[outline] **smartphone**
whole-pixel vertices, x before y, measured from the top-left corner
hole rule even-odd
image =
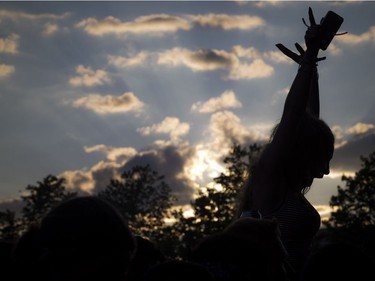
[[[339,15],[332,11],[328,11],[324,18],[322,20],[320,26],[321,24],[322,39],[320,49],[325,50],[327,49],[333,38],[339,29],[344,19]]]

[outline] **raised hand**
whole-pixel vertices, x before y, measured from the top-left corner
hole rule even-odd
[[[321,25],[317,24],[316,23],[311,7],[310,6],[308,11],[309,17],[309,19],[310,25],[308,26],[305,21],[306,20],[302,19],[304,23],[308,28],[306,32],[304,37],[307,48],[315,48],[319,49],[320,43],[320,29]]]
[[[300,44],[296,43],[295,44],[296,49],[298,50],[299,54],[295,53],[280,43],[276,44],[276,47],[283,53],[297,63],[300,64],[304,54],[305,54],[305,50],[302,48]],[[318,62],[326,59],[326,57],[320,57],[322,58],[317,58],[316,62]]]
[[[321,26],[316,23],[311,7],[310,6],[308,11],[309,17],[310,26],[306,24],[305,20],[302,18],[303,23],[308,27],[304,37],[307,48],[311,53],[316,54],[310,57],[311,63],[316,63],[327,58],[325,57],[311,59],[316,55],[316,57],[319,51],[320,41],[320,32],[321,34],[320,28]],[[297,43],[295,43],[295,47],[298,49],[299,54],[293,52],[282,44],[278,43],[280,44],[276,44],[280,51],[300,65],[305,56],[306,51]]]

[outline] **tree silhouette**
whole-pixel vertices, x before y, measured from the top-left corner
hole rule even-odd
[[[39,222],[44,216],[47,212],[57,204],[62,201],[76,196],[78,194],[75,192],[68,192],[64,186],[65,180],[64,178],[58,178],[52,175],[49,175],[41,181],[37,181],[37,185],[28,185],[26,188],[26,195],[22,195],[21,197],[25,205],[22,210],[22,217],[24,229],[28,227]]]
[[[338,192],[338,196],[332,196],[329,204],[334,209],[328,221],[323,223],[328,227],[353,228],[363,228],[368,226],[375,225],[375,150],[367,157],[361,156],[360,158],[362,162],[360,171],[356,172],[354,177],[348,177],[344,175],[342,177],[342,181],[346,181],[346,187],[343,188],[339,186],[337,188]]]
[[[170,218],[169,210],[173,205],[175,198],[171,193],[171,189],[164,181],[164,176],[160,176],[157,171],[152,170],[149,165],[144,166],[135,166],[128,171],[124,171],[120,180],[112,179],[107,187],[102,191],[98,193],[98,196],[107,200],[117,207],[124,217],[133,233],[139,235],[145,236],[156,242],[160,238],[161,230],[165,225],[165,219]]]
[[[10,241],[14,241],[19,237],[21,228],[22,227],[20,218],[16,218],[16,214],[15,212],[8,209],[4,211],[0,211],[0,238],[3,240]]]

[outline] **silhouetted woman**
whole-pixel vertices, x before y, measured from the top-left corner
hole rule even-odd
[[[290,57],[299,63],[299,68],[286,99],[281,120],[274,130],[269,143],[263,151],[259,159],[250,172],[250,177],[244,188],[240,204],[240,212],[241,216],[276,218],[279,223],[281,234],[281,239],[289,255],[289,262],[298,273],[309,252],[311,242],[320,227],[320,215],[304,196],[309,189],[315,178],[321,178],[329,173],[329,163],[333,155],[334,147],[334,137],[328,125],[319,118],[319,99],[317,65],[321,39],[320,26],[316,24],[311,8],[309,10],[310,26],[305,34],[306,52],[297,43],[296,45],[300,53],[299,57],[280,44],[276,45]]]

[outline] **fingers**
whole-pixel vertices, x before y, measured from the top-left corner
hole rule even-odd
[[[280,44],[276,44],[276,48],[277,46],[282,53],[283,51],[283,53],[294,61],[298,63],[299,63],[300,57],[301,56],[293,52],[287,48],[282,44],[278,43]]]
[[[303,55],[305,52],[299,43],[295,43],[295,46],[300,54]]]
[[[310,6],[308,11],[309,15],[310,26],[315,26],[316,24],[315,18],[314,17],[313,12]]]
[[[294,61],[299,64],[301,60],[305,53],[305,51],[299,43],[295,43],[295,46],[300,54],[299,55],[290,50],[291,49],[286,48],[283,44],[279,43],[275,45],[283,54],[290,58]],[[320,61],[322,61],[326,59],[326,57],[316,58],[316,63]]]

